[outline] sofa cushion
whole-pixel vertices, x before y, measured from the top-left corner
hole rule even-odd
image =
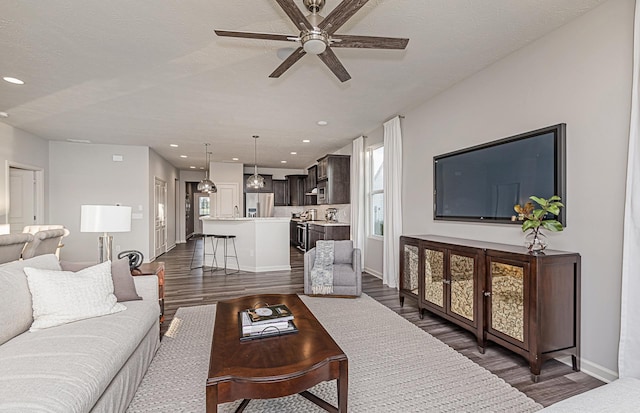
[[[78,272],[46,270],[28,267],[24,268],[32,297],[33,313],[34,320],[29,331],[34,331],[88,318],[106,315],[122,311],[127,308],[118,302],[113,292],[113,285],[111,275],[111,263],[108,261],[85,269]]]
[[[119,302],[135,300],[140,300],[142,299],[137,293],[133,278],[129,266],[129,262],[127,258],[123,258],[112,261],[111,268],[111,272],[114,289],[114,294]],[[76,272],[91,266],[96,264],[95,263],[85,262],[75,262],[61,261],[61,266],[63,270]]]
[[[28,330],[33,321],[32,300],[27,281],[23,268],[27,266],[51,270],[61,270],[57,257],[52,254],[38,256],[24,261],[16,261],[0,265],[0,315],[0,345],[20,334]]]
[[[0,346],[0,412],[55,412],[66,413],[90,411],[96,402],[151,328],[158,324],[158,304],[154,301],[143,300],[127,302],[125,311],[102,317],[87,319],[32,333],[26,332]]]

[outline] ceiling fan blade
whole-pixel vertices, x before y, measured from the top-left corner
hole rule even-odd
[[[400,38],[382,37],[366,36],[344,35],[338,35],[331,44],[331,47],[352,48],[364,48],[387,49],[405,49],[409,41],[409,38]]]
[[[339,5],[330,12],[327,16],[318,26],[320,29],[325,30],[329,35],[334,33],[361,8],[369,1],[367,0],[344,0]]]
[[[333,51],[328,47],[323,53],[318,55],[318,56],[329,68],[338,78],[342,83],[352,78],[351,77],[337,57]]]
[[[284,60],[282,64],[278,66],[274,72],[269,75],[270,78],[277,78],[279,77],[294,64],[303,57],[306,53],[302,47],[299,47],[288,57]]]
[[[313,30],[313,27],[292,0],[276,0],[276,1],[300,31],[307,30]]]
[[[289,41],[297,41],[291,39],[298,36],[275,34],[264,33],[244,32],[231,31],[219,30],[213,30],[218,36],[229,37],[241,38],[260,39],[266,40]]]

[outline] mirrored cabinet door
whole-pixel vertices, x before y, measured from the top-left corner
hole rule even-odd
[[[444,285],[445,280],[444,257],[444,252],[442,251],[425,248],[424,251],[424,263],[425,267],[424,274],[424,299],[430,303],[440,307],[444,307]]]
[[[450,270],[450,311],[470,321],[474,321],[474,315],[475,301],[474,303],[475,288],[474,275],[476,270],[474,258],[456,254],[451,251],[449,260]]]
[[[418,246],[412,245],[404,245],[403,253],[404,265],[404,270],[402,276],[402,289],[418,296],[419,264],[419,250]]]
[[[492,260],[490,266],[490,272],[489,276],[491,292],[490,321],[490,329],[508,336],[515,339],[520,342],[525,342],[525,328],[524,324],[525,316],[525,286],[524,282],[525,270],[523,266],[509,264]]]

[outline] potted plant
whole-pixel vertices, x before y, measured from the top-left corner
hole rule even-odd
[[[525,244],[530,252],[535,253],[543,250],[548,245],[541,239],[544,235],[540,232],[541,228],[554,232],[564,231],[561,223],[554,218],[560,214],[560,208],[564,207],[559,196],[554,195],[548,199],[532,196],[529,198],[540,206],[536,209],[533,203],[529,200],[523,207],[519,204],[515,205],[514,209],[518,214],[518,220],[523,221],[522,228],[523,232],[530,231],[526,238]]]

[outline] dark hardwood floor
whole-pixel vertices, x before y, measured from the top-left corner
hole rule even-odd
[[[492,372],[542,405],[547,406],[561,400],[597,387],[605,383],[581,372],[574,372],[570,367],[552,359],[545,363],[538,384],[531,381],[528,366],[523,358],[496,345],[488,345],[485,354],[479,353],[474,336],[468,332],[438,317],[425,312],[424,318],[420,320],[416,303],[409,299],[405,300],[404,307],[400,307],[397,290],[384,286],[381,280],[368,274],[363,274],[363,291],[370,296],[422,329],[488,370]],[[179,244],[172,250],[156,259],[165,262],[165,321],[162,327],[162,333],[166,331],[178,307],[213,304],[221,300],[252,294],[265,293],[303,293],[303,255],[297,249],[291,248],[291,271],[256,273],[243,272],[225,276],[223,272],[210,273],[209,268],[189,270],[192,253],[196,247],[194,265],[202,265],[202,241],[190,241],[185,244]]]

